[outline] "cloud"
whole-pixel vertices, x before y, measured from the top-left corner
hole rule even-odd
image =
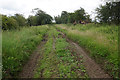
[[[99,0],[1,0],[0,3],[0,13],[8,15],[12,15],[16,13],[21,13],[25,15],[25,17],[28,17],[29,14],[32,14],[30,13],[32,9],[37,8],[39,8],[49,14],[53,17],[61,14],[62,11],[74,12],[72,11],[79,9],[81,7],[83,7],[87,13],[88,12],[90,14],[92,14],[91,10],[92,11],[101,4],[103,3]]]

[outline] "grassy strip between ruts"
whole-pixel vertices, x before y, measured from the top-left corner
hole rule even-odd
[[[71,53],[68,48],[69,44],[69,43],[65,41],[67,40],[61,37],[63,36],[58,35],[61,33],[57,32],[57,30],[53,27],[52,26],[49,32],[48,31],[49,36],[47,37],[49,37],[47,42],[45,46],[44,47],[44,53],[42,53],[43,55],[42,60],[40,59],[38,63],[38,68],[36,69],[34,77],[37,78],[43,77],[44,78],[86,78],[88,77],[85,71],[85,68],[81,62],[81,66],[76,65],[79,63],[79,62],[75,60],[75,57],[77,56],[73,56],[70,54],[74,54],[76,53]]]
[[[30,55],[32,52],[41,41],[46,32],[48,28],[47,26],[32,26],[34,27],[26,28],[25,27],[20,30],[11,31],[7,31],[3,32],[2,43],[2,51],[3,67],[2,72],[3,78],[6,77],[15,77],[18,73],[18,72],[22,70],[22,67],[28,59]]]
[[[66,34],[67,37],[72,40],[76,42],[81,46],[85,47],[88,51],[89,49],[90,54],[96,61],[98,63],[102,64],[102,68],[103,68],[112,76],[117,78],[118,76],[118,46],[117,41],[118,43],[117,36],[117,27],[115,27],[115,29],[111,29],[114,27],[112,26],[108,27],[102,26],[104,27],[94,27],[92,26],[96,26],[91,24],[90,25],[93,25],[89,27],[89,25],[88,23],[88,25],[84,25],[80,26],[82,25],[73,26],[69,25],[69,27],[66,25],[57,25],[57,28]],[[112,30],[112,32],[112,33],[109,32]],[[102,37],[101,35],[102,33]],[[85,30],[82,30],[83,29]],[[100,39],[101,38],[103,39]]]

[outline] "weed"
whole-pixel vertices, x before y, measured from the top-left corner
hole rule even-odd
[[[3,64],[3,77],[5,77],[16,76],[22,69],[23,64],[25,64],[25,63],[28,59],[30,55],[32,52],[41,41],[43,37],[47,30],[47,27],[43,26],[39,26],[35,27],[36,26],[29,28],[23,28],[19,31],[15,30],[17,31],[7,31],[3,32],[2,43],[2,50],[3,56],[2,54]]]
[[[90,54],[97,62],[102,64],[103,65],[105,70],[107,69],[107,70],[111,76],[117,77],[118,65],[117,67],[118,63],[118,26],[109,26],[99,25],[99,27],[95,27],[97,26],[93,24],[90,24],[86,25],[77,25],[75,26],[69,25],[70,26],[64,25],[63,24],[61,28],[61,25],[57,25],[59,30],[64,32],[65,30],[65,32],[67,36],[67,37],[76,42],[81,46],[85,48],[87,49],[85,50],[89,50]]]

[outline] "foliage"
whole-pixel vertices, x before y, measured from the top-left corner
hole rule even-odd
[[[75,20],[74,13],[67,13],[69,14],[68,19],[69,24],[70,23],[74,23]]]
[[[16,15],[12,16],[17,22],[19,26],[25,26],[26,25],[26,21],[25,17],[21,14],[14,14]]]
[[[16,14],[13,16],[11,16],[7,17],[6,15],[2,15],[2,28],[3,30],[7,30],[18,29],[24,26],[35,26],[47,24],[51,24],[53,19],[52,18],[49,14],[47,14],[43,11],[38,8],[35,8],[35,10],[34,8],[32,12],[36,13],[35,14],[35,16],[31,15],[26,19],[22,14]]]
[[[27,20],[27,24],[30,26],[36,26],[37,24],[37,17],[35,16],[30,15]]]
[[[69,16],[67,12],[66,11],[62,11],[61,16],[61,22],[66,24],[68,21],[68,16]]]
[[[76,22],[83,21],[91,22],[90,15],[87,14],[83,8],[81,8],[77,10],[72,13],[68,13],[67,11],[62,11],[61,16],[59,16],[59,15],[55,17],[55,20],[57,24],[64,23],[64,24],[71,23],[75,22],[76,20]]]
[[[18,23],[17,22],[14,18],[5,16],[6,15],[2,15],[2,28],[3,30],[7,30],[10,29],[8,30],[12,29],[16,29],[18,27]]]
[[[2,60],[3,58],[2,62],[3,66],[2,72],[3,70],[3,78],[6,77],[11,77],[9,76],[13,77],[13,76],[15,77],[18,73],[19,72],[21,71],[22,67],[25,63],[26,61],[29,57],[32,52],[41,41],[43,36],[46,32],[47,31],[47,27],[43,26],[36,26],[38,27],[33,26],[35,27],[26,28],[22,28],[20,31],[16,30],[10,31],[6,31],[2,33],[3,37],[2,40],[3,38],[2,43]]]
[[[82,46],[87,49],[90,53],[90,57],[91,55],[96,61],[98,63],[102,64],[104,69],[112,76],[114,76],[116,79],[118,76],[118,65],[117,67],[118,63],[118,27],[120,26],[115,26],[115,27],[111,25],[112,26],[100,25],[98,25],[102,27],[98,27],[97,28],[95,24],[89,24],[87,25],[78,25],[74,26],[70,25],[72,26],[62,25],[63,26],[58,28],[59,29],[65,32],[68,38],[69,38],[76,42],[81,46]],[[62,29],[61,29],[59,28],[62,28]],[[63,28],[62,27],[65,27]]]
[[[82,8],[78,9],[80,10],[76,10],[74,16],[76,21],[78,22],[80,20],[85,20],[85,10]]]
[[[59,15],[56,17],[54,17],[56,24],[61,24],[62,22],[60,21],[62,21],[60,16]]]
[[[120,24],[120,16],[119,18],[120,14],[120,11],[119,13],[120,9],[120,5],[119,7],[120,3],[120,2],[106,2],[106,4],[105,5],[101,5],[100,7],[96,9],[97,15],[98,16],[96,16],[101,23],[108,23],[111,24],[109,23],[113,24],[112,23],[116,24]]]
[[[35,14],[35,16],[29,16],[28,19],[28,24],[31,26],[38,25],[51,24],[52,22],[52,17],[48,14],[47,14],[43,11],[38,8],[36,9],[37,8],[33,9],[33,11]]]

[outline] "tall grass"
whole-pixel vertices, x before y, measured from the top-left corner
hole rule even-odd
[[[47,26],[36,26],[38,27],[33,26],[35,27],[25,28],[25,27],[20,30],[8,31],[3,32],[2,37],[2,51],[3,67],[3,77],[11,77],[16,76],[16,74],[20,71],[21,71],[23,64],[25,64],[26,61],[29,57],[32,52],[41,41],[43,37],[47,30]]]
[[[75,25],[77,26],[69,25],[70,26],[66,25],[58,25],[62,30],[60,31],[63,31],[64,28],[64,32],[68,35],[66,36],[79,44],[79,45],[85,47],[88,51],[89,49],[90,54],[96,61],[97,62],[101,64],[102,64],[102,66],[110,75],[114,77],[118,77],[118,26],[114,26],[102,25],[97,25],[97,26],[94,24],[90,24],[86,25]]]

